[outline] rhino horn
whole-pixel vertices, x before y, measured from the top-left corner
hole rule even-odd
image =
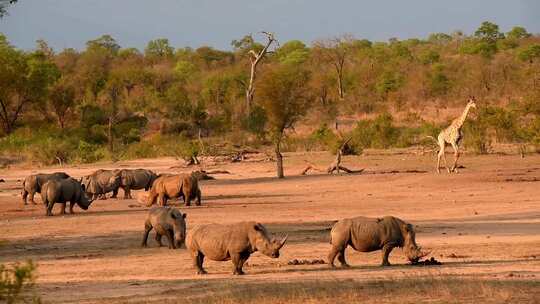
[[[288,239],[288,235],[286,235],[280,242],[279,250],[280,249],[283,247],[287,240]]]

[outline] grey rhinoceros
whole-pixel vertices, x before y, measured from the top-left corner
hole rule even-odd
[[[66,179],[52,179],[45,183],[42,187],[41,195],[43,202],[46,207],[46,215],[52,216],[52,210],[55,203],[59,203],[63,205],[62,207],[61,214],[65,214],[66,203],[70,201],[70,213],[74,214],[73,207],[76,204],[84,210],[88,209],[93,200],[86,195],[80,182],[72,178],[68,178]]]
[[[63,179],[71,177],[63,172],[54,172],[56,173],[46,174],[41,173],[39,174],[35,174],[27,176],[23,182],[22,187],[22,198],[26,206],[28,194],[31,203],[35,205],[34,197],[35,193],[41,193],[42,186],[48,181],[52,179]]]
[[[153,229],[157,232],[155,238],[161,248],[162,244],[161,239],[164,234],[167,238],[169,243],[169,248],[172,249],[181,247],[185,240],[186,232],[186,224],[185,219],[187,215],[181,213],[178,209],[170,207],[155,207],[150,209],[150,210],[145,221],[145,230],[141,246],[146,247],[149,232]]]
[[[387,216],[382,218],[376,218],[358,217],[340,220],[335,224],[331,230],[331,241],[332,247],[328,256],[328,263],[334,268],[334,259],[337,257],[343,267],[349,267],[345,259],[345,250],[349,245],[357,251],[364,252],[370,252],[378,250],[382,250],[382,266],[389,266],[388,256],[394,247],[403,247],[406,255],[410,261],[415,262],[426,255],[416,243],[415,238],[415,231],[413,225],[393,216]]]
[[[233,274],[238,275],[244,274],[242,267],[252,253],[259,251],[265,255],[274,258],[278,258],[280,254],[279,251],[283,246],[287,239],[287,235],[280,241],[271,236],[265,227],[259,223],[251,221],[225,225],[213,224],[203,225],[196,227],[189,231],[186,240],[186,245],[192,256],[198,274],[203,274],[207,273],[203,267],[204,258],[206,257],[215,261],[222,261],[231,260],[233,264]]]
[[[144,189],[147,191],[151,188],[153,183],[157,176],[153,171],[145,169],[122,169],[117,173],[120,177],[120,183],[119,187],[123,189],[124,193],[124,199],[132,199],[131,190],[135,190]]]
[[[85,191],[95,199],[99,198],[102,199],[106,199],[106,194],[110,192],[114,192],[111,198],[116,198],[121,181],[120,170],[106,170],[100,169],[89,175],[81,177],[81,183],[84,187]]]

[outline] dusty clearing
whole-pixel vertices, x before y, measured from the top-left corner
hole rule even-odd
[[[147,250],[139,247],[143,231],[143,223],[147,208],[136,200],[103,200],[97,202],[86,212],[76,208],[77,215],[46,217],[38,194],[37,205],[23,206],[20,197],[20,180],[30,172],[59,170],[54,168],[33,171],[22,169],[0,170],[0,177],[6,180],[0,187],[0,264],[33,259],[38,265],[37,291],[45,302],[99,303],[172,301],[183,299],[220,302],[220,297],[242,290],[267,289],[276,286],[312,283],[319,287],[340,282],[381,286],[377,282],[386,282],[447,278],[464,281],[501,282],[515,285],[499,298],[515,302],[540,302],[540,155],[531,155],[523,159],[511,155],[464,156],[460,163],[465,166],[458,174],[434,174],[434,155],[395,154],[345,157],[343,164],[352,169],[366,169],[360,174],[298,176],[308,159],[324,167],[333,157],[325,153],[286,154],[285,173],[290,176],[283,180],[274,180],[274,164],[266,162],[248,162],[214,165],[204,168],[229,170],[232,174],[216,175],[217,181],[202,181],[203,207],[180,207],[188,216],[188,226],[209,222],[225,223],[246,220],[256,220],[268,226],[272,232],[290,234],[290,242],[285,246],[279,259],[271,259],[257,253],[249,260],[244,277],[232,277],[230,262],[205,262],[210,275],[196,276],[186,249],[172,250],[157,247],[152,234]],[[419,267],[407,265],[401,250],[395,250],[390,257],[391,267],[380,268],[380,252],[365,254],[347,250],[347,258],[354,268],[330,270],[327,265],[287,265],[291,259],[325,259],[329,248],[328,231],[334,220],[357,215],[370,216],[395,215],[418,225],[417,242],[429,250],[444,265]],[[64,168],[71,176],[79,176],[100,168],[148,168],[160,172],[176,172],[174,159],[158,159]],[[413,302],[425,300],[419,292]],[[491,297],[479,292],[478,297]],[[521,289],[514,286],[528,286]]]

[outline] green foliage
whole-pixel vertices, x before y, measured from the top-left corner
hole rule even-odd
[[[393,119],[391,115],[387,113],[385,113],[378,116],[373,120],[360,120],[352,133],[352,145],[360,147],[360,149],[369,148],[387,148],[392,147],[399,137],[399,129],[393,125]]]
[[[297,40],[289,41],[280,47],[277,51],[277,57],[280,63],[284,64],[297,65],[304,63],[308,59],[310,54],[309,50],[303,42]]]
[[[267,116],[265,111],[263,107],[256,105],[251,109],[250,115],[245,118],[244,122],[244,126],[246,130],[262,139],[266,133],[265,129],[267,122]]]
[[[323,123],[321,126],[310,135],[310,139],[316,143],[332,153],[335,153],[341,144],[338,137],[329,129],[327,124]]]
[[[506,35],[506,37],[512,39],[522,39],[527,38],[531,36],[531,34],[527,32],[527,31],[524,27],[518,26],[514,26]]]
[[[376,84],[376,90],[381,96],[385,97],[389,92],[393,92],[398,90],[402,85],[404,81],[403,76],[398,73],[394,71],[385,71],[379,78]]]
[[[440,55],[437,51],[433,50],[428,50],[420,54],[419,58],[420,62],[421,62],[426,65],[428,64],[432,64],[436,63],[440,61]]]
[[[310,77],[308,71],[284,65],[268,71],[263,76],[258,93],[257,98],[267,114],[268,125],[275,140],[281,140],[284,131],[289,128],[293,127],[306,111],[311,97],[308,91],[307,85]]]
[[[441,96],[447,94],[451,87],[450,79],[446,76],[444,64],[437,64],[432,67],[430,72],[428,73],[429,85],[430,91],[432,96]]]
[[[32,291],[34,287],[35,275],[36,266],[30,261],[23,264],[18,263],[9,268],[0,264],[0,302],[10,304],[20,302],[27,302],[40,303],[39,297],[27,294]]]
[[[94,40],[91,40],[86,43],[87,49],[96,51],[100,50],[104,50],[111,53],[112,54],[117,54],[121,47],[113,37],[109,35],[103,35]]]
[[[532,62],[536,59],[540,58],[540,44],[533,44],[526,47],[522,48],[518,51],[518,58],[524,61],[527,61]]]
[[[488,135],[488,131],[486,125],[481,123],[476,120],[469,120],[465,122],[463,129],[464,134],[464,140],[463,144],[467,149],[474,152],[478,154],[488,154],[491,150],[491,140]]]
[[[159,38],[161,39],[157,39],[149,41],[145,49],[145,56],[152,58],[171,58],[174,52],[174,48],[170,46],[169,41],[170,40],[163,38]]]
[[[105,157],[105,153],[101,146],[85,142],[84,140],[80,140],[77,148],[75,158],[77,162],[82,163],[93,163],[103,159]]]
[[[500,32],[499,31],[499,27],[498,25],[488,21],[486,21],[481,24],[481,26],[475,31],[474,35],[478,38],[485,42],[492,44],[496,43],[498,39],[503,39],[505,35]]]

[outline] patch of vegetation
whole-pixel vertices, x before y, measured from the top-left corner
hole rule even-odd
[[[11,267],[7,267],[4,265],[0,265],[0,302],[9,304],[18,303],[40,303],[40,298],[32,294],[34,286],[36,266],[30,261],[23,264],[16,264]]]
[[[513,281],[452,278],[442,276],[438,277],[377,280],[364,282],[352,280],[336,280],[330,281],[320,280],[304,282],[294,282],[282,283],[276,282],[268,283],[230,284],[216,288],[215,292],[207,293],[201,298],[186,299],[186,303],[239,303],[243,304],[254,303],[260,304],[273,303],[403,303],[464,303],[485,302],[487,298],[489,303],[508,303],[529,302],[538,296],[536,291],[540,286],[537,281]],[[172,301],[159,300],[166,303],[172,303]]]

